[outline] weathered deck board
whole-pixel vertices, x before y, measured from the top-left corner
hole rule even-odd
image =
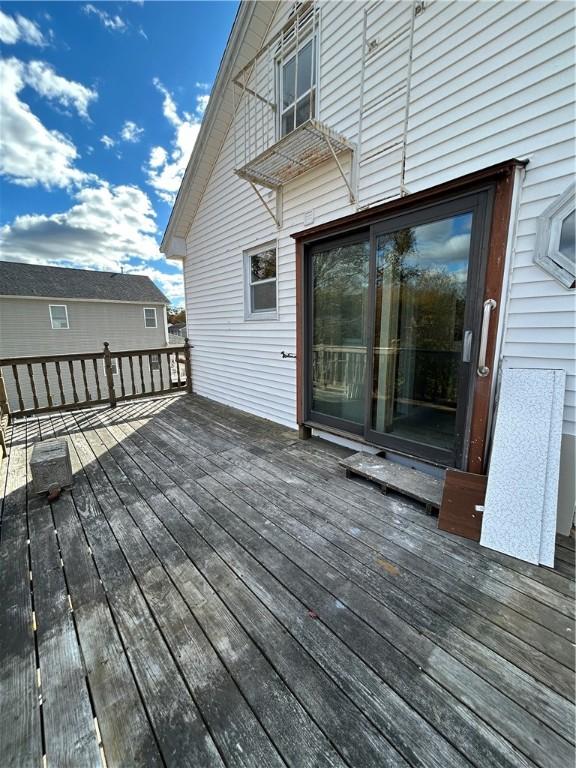
[[[566,676],[566,672],[554,662],[535,649],[479,619],[476,614],[464,614],[462,621],[463,625],[472,633],[481,633],[487,636],[487,642],[497,643],[495,647],[509,657],[519,665],[527,668],[530,673],[541,678],[546,684],[557,684],[561,693],[569,697],[573,695],[573,688],[570,678]],[[419,570],[421,576],[429,577],[430,566],[421,567],[419,558],[408,557],[408,565]],[[440,611],[445,610],[444,605],[447,597],[440,599],[432,593],[427,597],[438,602]],[[327,514],[334,516],[335,512],[333,506],[327,508]],[[286,478],[286,472],[279,468],[278,474],[281,478]],[[448,595],[454,589],[454,585],[450,584],[446,591]],[[252,457],[253,464],[258,464],[259,458]],[[314,500],[315,507],[321,506],[321,502]],[[292,475],[289,482],[293,483],[297,478]],[[161,435],[158,439],[163,440],[164,428]],[[369,535],[374,539],[374,532],[370,531]],[[164,424],[164,420],[160,419],[160,423]],[[194,425],[195,433],[198,425]],[[307,490],[313,494],[312,489]]]
[[[523,727],[533,727],[533,725],[534,724],[528,723]],[[499,708],[500,712],[500,716],[501,718],[502,709],[502,705],[501,703]],[[497,709],[495,702],[494,704],[493,703],[494,707],[495,707],[494,712],[496,712],[498,708]],[[532,696],[534,695],[534,691],[532,691]],[[218,467],[216,467],[216,471],[218,471]],[[130,451],[132,451],[132,449],[130,446]],[[521,728],[520,730],[520,734],[522,732]],[[201,462],[202,465],[205,462]],[[568,719],[569,721],[569,716]]]
[[[172,553],[169,559],[170,567],[176,568],[184,584],[181,590],[186,593],[186,582],[190,581],[198,591],[188,600],[199,622],[273,740],[290,765],[307,766],[336,766],[342,764],[336,753],[261,652],[225,605],[189,559],[183,562],[169,548],[171,543],[163,537],[162,549]],[[150,504],[158,518],[170,532],[174,540],[187,549],[194,538],[190,525],[174,506],[158,495],[151,495]],[[138,466],[144,466],[158,482],[164,473],[155,472],[153,465],[147,466],[139,455]],[[139,449],[131,445],[130,453],[133,457]]]
[[[502,668],[502,660],[498,659],[499,664],[494,664],[491,658],[485,654],[478,654],[478,649],[483,649],[482,646],[476,643],[476,669],[481,673],[485,671],[485,668],[490,666],[490,661],[492,661],[494,672],[492,679],[497,685],[500,684],[504,692],[509,693],[511,686],[515,691],[516,695],[520,697],[524,704],[528,709],[532,708],[537,717],[549,717],[552,727],[561,729],[568,738],[572,737],[569,731],[569,705],[559,698],[554,701],[554,706],[550,708],[550,713],[545,705],[543,708],[541,703],[535,704],[535,696],[537,699],[537,690],[534,686],[520,684],[527,681],[519,681],[517,669],[513,674],[505,674],[505,669]],[[259,484],[252,467],[253,474],[249,476],[245,483],[244,493],[243,498],[249,501],[255,508],[259,502],[253,503],[254,494],[250,490],[259,486],[261,490],[260,505],[269,516],[274,507],[270,506],[270,502],[273,498],[275,502],[282,504],[285,509],[289,508],[292,516],[298,516],[297,506],[289,498],[280,496],[279,494],[272,490],[273,484],[270,480],[270,476],[266,477],[267,482]],[[372,580],[362,581],[363,574],[358,575],[359,569],[352,566],[353,570],[344,571],[353,578],[362,583],[365,589],[378,597],[384,596],[383,605],[390,601],[397,611],[400,606],[399,613],[412,622],[414,611],[422,610],[422,606],[418,606],[414,601],[409,602],[409,610],[403,610],[402,601],[406,602],[406,596],[400,596],[400,602],[391,597],[391,593],[396,589],[385,584],[385,588],[379,587],[374,588],[373,584],[377,584],[380,579],[374,573]],[[213,466],[212,471],[205,461],[201,460],[200,465],[204,467],[209,474],[210,472],[222,475],[220,471],[221,466],[232,467],[229,471],[234,477],[238,477],[238,471],[222,456],[212,458],[219,466]],[[343,553],[332,547],[328,546],[324,546],[325,557],[342,570]],[[420,625],[416,624],[420,630],[425,630],[430,629],[432,634],[435,630],[437,635],[439,634],[438,625],[441,621],[439,616],[433,616],[432,620],[428,619],[428,627],[421,622]],[[495,707],[491,713],[488,710],[484,715],[490,719],[490,714],[497,724],[502,720],[501,715],[502,705],[499,707]],[[220,477],[218,479],[229,487],[235,488],[238,494],[237,483],[228,475],[228,481]],[[311,547],[313,551],[317,552],[322,550],[322,542],[318,537]],[[375,606],[372,607],[372,616],[379,616],[382,609]],[[396,638],[397,643],[399,638],[398,629],[399,628],[395,627],[391,636]],[[414,638],[404,645],[410,654],[410,649],[414,642]],[[167,471],[176,479],[174,471],[168,462]],[[472,695],[474,688],[474,681],[472,678],[472,691],[468,688],[466,694],[468,696]],[[465,674],[462,674],[468,670],[464,669],[460,671],[460,676],[463,680],[467,679]],[[398,574],[389,575],[390,582],[399,577]],[[534,731],[534,725],[526,722],[525,727],[530,726]],[[261,532],[266,536],[266,525]],[[468,643],[469,646],[474,646],[474,641]],[[278,538],[278,533],[274,532],[274,538]],[[381,565],[375,567],[382,571]],[[286,546],[283,551],[287,551],[289,545]],[[158,453],[158,455],[161,461],[162,454]],[[289,507],[285,506],[289,500],[290,504]],[[310,519],[305,520],[310,525]],[[500,710],[500,715],[497,715],[498,710]],[[319,580],[322,576],[316,576]],[[322,567],[319,572],[322,574]],[[301,541],[303,536],[299,536]],[[446,683],[446,679],[441,681]],[[141,434],[144,430],[140,429]],[[179,471],[177,467],[176,474]],[[232,479],[232,485],[229,484]],[[421,662],[422,658],[417,660]],[[385,569],[383,573],[387,573]],[[522,716],[518,719],[522,720]]]
[[[562,670],[558,671],[556,663],[551,663],[547,657],[526,643],[516,641],[505,632],[498,632],[489,624],[478,620],[478,615],[473,613],[464,617],[464,624],[468,623],[470,632],[479,631],[496,634],[494,642],[498,642],[497,649],[501,651],[505,648],[512,659],[521,665],[527,665],[529,673],[539,676],[546,683],[550,678],[553,682],[560,675],[559,682],[561,692],[569,696],[574,695],[571,683]],[[430,578],[431,565],[421,566],[420,557],[408,556],[407,562],[421,577]],[[315,489],[306,485],[305,481],[299,481],[304,491],[314,497],[314,505],[319,508],[323,503],[321,494],[317,494]],[[532,629],[547,634],[547,630],[540,626],[532,627],[524,621],[525,634],[532,640]],[[446,594],[449,595],[458,587],[458,583],[452,579],[446,588]],[[327,515],[335,514],[338,500],[336,498],[326,510]],[[280,477],[285,478],[286,474],[285,470],[279,467],[276,471]],[[467,589],[460,589],[461,596],[464,600],[468,599]],[[291,485],[297,482],[299,477],[291,473],[290,478]],[[404,535],[403,539],[412,547],[413,543],[411,538]],[[257,457],[252,457],[253,464],[258,465],[261,460]],[[340,506],[346,514],[349,505]],[[362,513],[358,512],[353,525],[357,522]],[[505,610],[503,603],[499,609],[496,603],[497,610]],[[522,624],[522,616],[515,619]],[[374,537],[374,531],[370,530],[369,535]],[[437,586],[438,577],[432,582]],[[488,612],[489,617],[497,611],[492,610],[492,614]],[[510,615],[514,619],[515,615],[513,611]],[[440,610],[442,610],[442,601],[440,601]],[[444,574],[440,570],[439,577]],[[564,654],[570,659],[569,653]],[[497,620],[502,621],[498,615]],[[165,424],[162,417],[161,423]],[[347,526],[350,527],[350,519]]]
[[[27,767],[40,765],[43,752],[40,717],[39,696],[36,670],[37,666],[34,636],[27,522],[26,518],[27,468],[26,445],[26,422],[21,422],[11,430],[10,456],[2,462],[3,495],[0,558],[0,742],[2,746],[2,759],[8,765]]]
[[[104,444],[99,442],[99,432],[85,432],[85,439],[106,472],[106,476],[119,495],[129,515],[118,515],[108,506],[105,511],[119,540],[129,545],[125,549],[126,556],[164,636],[173,652],[205,721],[210,724],[210,730],[227,765],[236,766],[279,766],[283,763],[216,653],[201,630],[185,600],[170,578],[171,573],[177,574],[189,600],[193,605],[202,599],[194,583],[184,579],[182,571],[186,566],[186,559],[176,546],[165,548],[170,543],[165,531],[152,528],[152,536],[149,521],[154,517],[149,506],[139,492],[143,488],[131,485],[130,480],[113,460]],[[96,486],[100,499],[106,486],[104,481]],[[158,556],[163,552],[165,556],[163,563]]]
[[[85,672],[72,617],[50,507],[42,497],[29,503],[29,523],[35,612],[38,629],[38,652],[40,669],[46,756],[49,764],[61,766],[101,766],[101,759],[88,690],[85,680]],[[66,723],[64,730],[61,723]]]
[[[386,696],[384,700],[387,705],[385,708],[392,722],[400,722],[404,721],[410,732],[414,731],[418,749],[422,752],[419,762],[416,758],[414,747],[410,751],[412,759],[422,765],[425,764],[424,760],[431,760],[434,753],[433,744],[432,746],[423,738],[425,730],[425,725],[411,722],[414,715],[410,710],[402,710],[394,716],[394,700],[386,702]],[[438,763],[448,765],[453,764],[461,764],[459,760],[454,763],[454,759],[449,750],[446,754],[446,746],[438,758]],[[383,694],[377,689],[371,693],[371,702],[376,698],[382,698]],[[403,734],[399,732],[396,726],[395,741],[399,743],[404,739]]]
[[[144,708],[103,587],[71,495],[67,495],[51,506],[55,525],[81,649],[95,709],[98,714],[98,726],[106,747],[105,753],[109,765],[138,765],[151,768],[162,765],[161,756]],[[54,434],[50,418],[41,422],[43,438]]]
[[[468,539],[459,538],[455,539],[453,535],[437,528],[436,520],[413,511],[409,505],[402,505],[402,516],[407,518],[410,522],[433,531],[437,536],[475,553],[471,560],[496,579],[508,583],[512,583],[516,589],[531,594],[535,593],[535,581],[547,587],[554,594],[565,595],[572,598],[576,596],[574,577],[570,580],[555,571],[543,567],[535,569],[533,565],[498,552],[482,547],[478,543]],[[312,440],[302,447],[298,446],[298,454],[302,459],[306,458],[324,471],[326,477],[335,476],[334,459],[331,446],[329,450],[324,447],[320,447],[317,440]],[[367,498],[374,498],[375,492],[371,486],[363,483],[350,483],[358,495]],[[522,575],[524,580],[516,580],[516,574]],[[479,558],[484,561],[481,565]],[[573,606],[573,599],[569,604]]]
[[[28,652],[15,660],[3,633],[0,637],[0,685],[11,692],[12,722],[2,718],[0,733],[14,765],[39,765],[43,744],[83,744],[89,756],[81,764],[100,764],[85,714],[78,724],[68,717],[41,719],[35,676],[35,636],[25,618],[31,615],[26,506],[26,453],[40,426],[42,435],[60,434],[69,440],[75,480],[73,489],[50,507],[30,498],[31,549],[43,615],[64,639],[63,668],[45,686],[57,691],[59,675],[71,674],[73,702],[89,691],[108,766],[161,765],[291,766],[298,768],[361,766],[563,766],[574,762],[573,653],[573,550],[558,540],[556,571],[523,564],[437,530],[418,504],[383,496],[366,483],[344,481],[337,461],[345,452],[317,441],[299,442],[290,430],[196,397],[177,397],[126,403],[115,409],[89,409],[16,423],[13,451],[2,470],[14,492],[5,495],[0,579],[12,586],[0,612],[0,620],[15,628],[18,645]],[[38,631],[40,664],[48,672],[51,652]],[[62,610],[69,591],[74,614]],[[18,540],[21,549],[4,546]]]
[[[222,764],[220,756],[179,671],[176,660],[152,614],[148,603],[126,559],[113,527],[103,511],[119,518],[127,516],[112,489],[106,486],[105,479],[81,433],[73,433],[71,442],[73,447],[72,460],[75,471],[75,486],[72,492],[84,524],[88,539],[113,609],[146,708],[166,764],[176,766],[214,766]],[[138,545],[139,532],[125,530],[126,540],[121,543],[127,548]],[[79,477],[81,467],[87,475],[84,480]],[[70,422],[71,417],[67,415],[62,418]]]
[[[322,674],[321,669],[306,661],[298,644],[291,639],[265,610],[246,588],[242,588],[230,567],[219,560],[227,554],[218,549],[218,556],[215,561],[204,532],[205,521],[200,508],[193,504],[191,498],[177,488],[173,488],[167,496],[186,518],[192,522],[202,539],[196,534],[195,546],[208,551],[196,565],[199,571],[211,566],[206,572],[208,580],[216,579],[215,588],[224,585],[226,589],[225,596],[230,589],[232,598],[224,601],[237,612],[246,601],[258,623],[258,644],[264,643],[265,655],[274,655],[281,665],[282,674],[299,697],[304,693],[304,703],[307,708],[313,707],[316,714],[321,714],[326,724],[330,726],[329,736],[343,754],[354,750],[361,765],[405,765],[398,752],[394,750],[362,714],[362,710],[350,705],[336,684],[329,684],[329,679]],[[325,699],[318,699],[317,687],[325,689]],[[250,616],[249,629],[255,629],[251,615],[245,614],[244,621]],[[267,632],[263,637],[260,625],[266,626]],[[297,657],[300,663],[293,663]],[[358,732],[353,731],[360,726]]]

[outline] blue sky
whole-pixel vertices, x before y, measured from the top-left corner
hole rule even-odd
[[[208,97],[237,9],[238,2],[4,2],[0,3],[0,39],[2,55],[0,81],[0,258],[62,266],[142,273],[151,276],[175,304],[183,303],[182,279],[178,266],[164,260],[158,248],[180,180],[196,138]]]

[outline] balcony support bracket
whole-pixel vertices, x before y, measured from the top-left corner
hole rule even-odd
[[[347,175],[344,170],[333,147],[329,137],[325,134],[323,134],[323,138],[331,153],[343,180],[348,190],[349,194],[350,203],[355,205],[356,199],[352,185],[352,178],[348,179]],[[352,170],[354,166],[354,159],[352,159],[351,166]]]
[[[276,211],[274,212],[257,187],[252,181],[248,182],[273,220],[278,228],[281,228],[282,224],[282,194],[281,189],[277,188],[275,190],[276,206]]]

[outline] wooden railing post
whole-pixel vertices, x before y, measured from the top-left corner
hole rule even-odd
[[[3,458],[7,456],[5,428],[10,422],[10,412],[5,383],[3,376],[2,368],[0,366],[0,443],[1,457]]]
[[[186,387],[187,393],[192,394],[192,378],[191,355],[190,351],[191,347],[188,336],[187,338],[186,336],[184,344],[185,363],[186,379]],[[178,355],[176,355],[177,361],[177,365],[179,365],[178,360]]]
[[[116,397],[113,378],[111,359],[111,355],[108,342],[104,342],[104,361],[107,384],[110,404],[112,408],[116,407]]]

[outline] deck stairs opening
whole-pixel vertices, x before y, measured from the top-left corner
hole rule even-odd
[[[340,465],[345,468],[347,478],[359,476],[369,480],[380,486],[383,493],[392,491],[416,500],[424,505],[428,514],[437,514],[441,504],[444,482],[443,478],[415,468],[394,461],[381,454],[369,454],[365,452],[359,452],[339,461]]]

